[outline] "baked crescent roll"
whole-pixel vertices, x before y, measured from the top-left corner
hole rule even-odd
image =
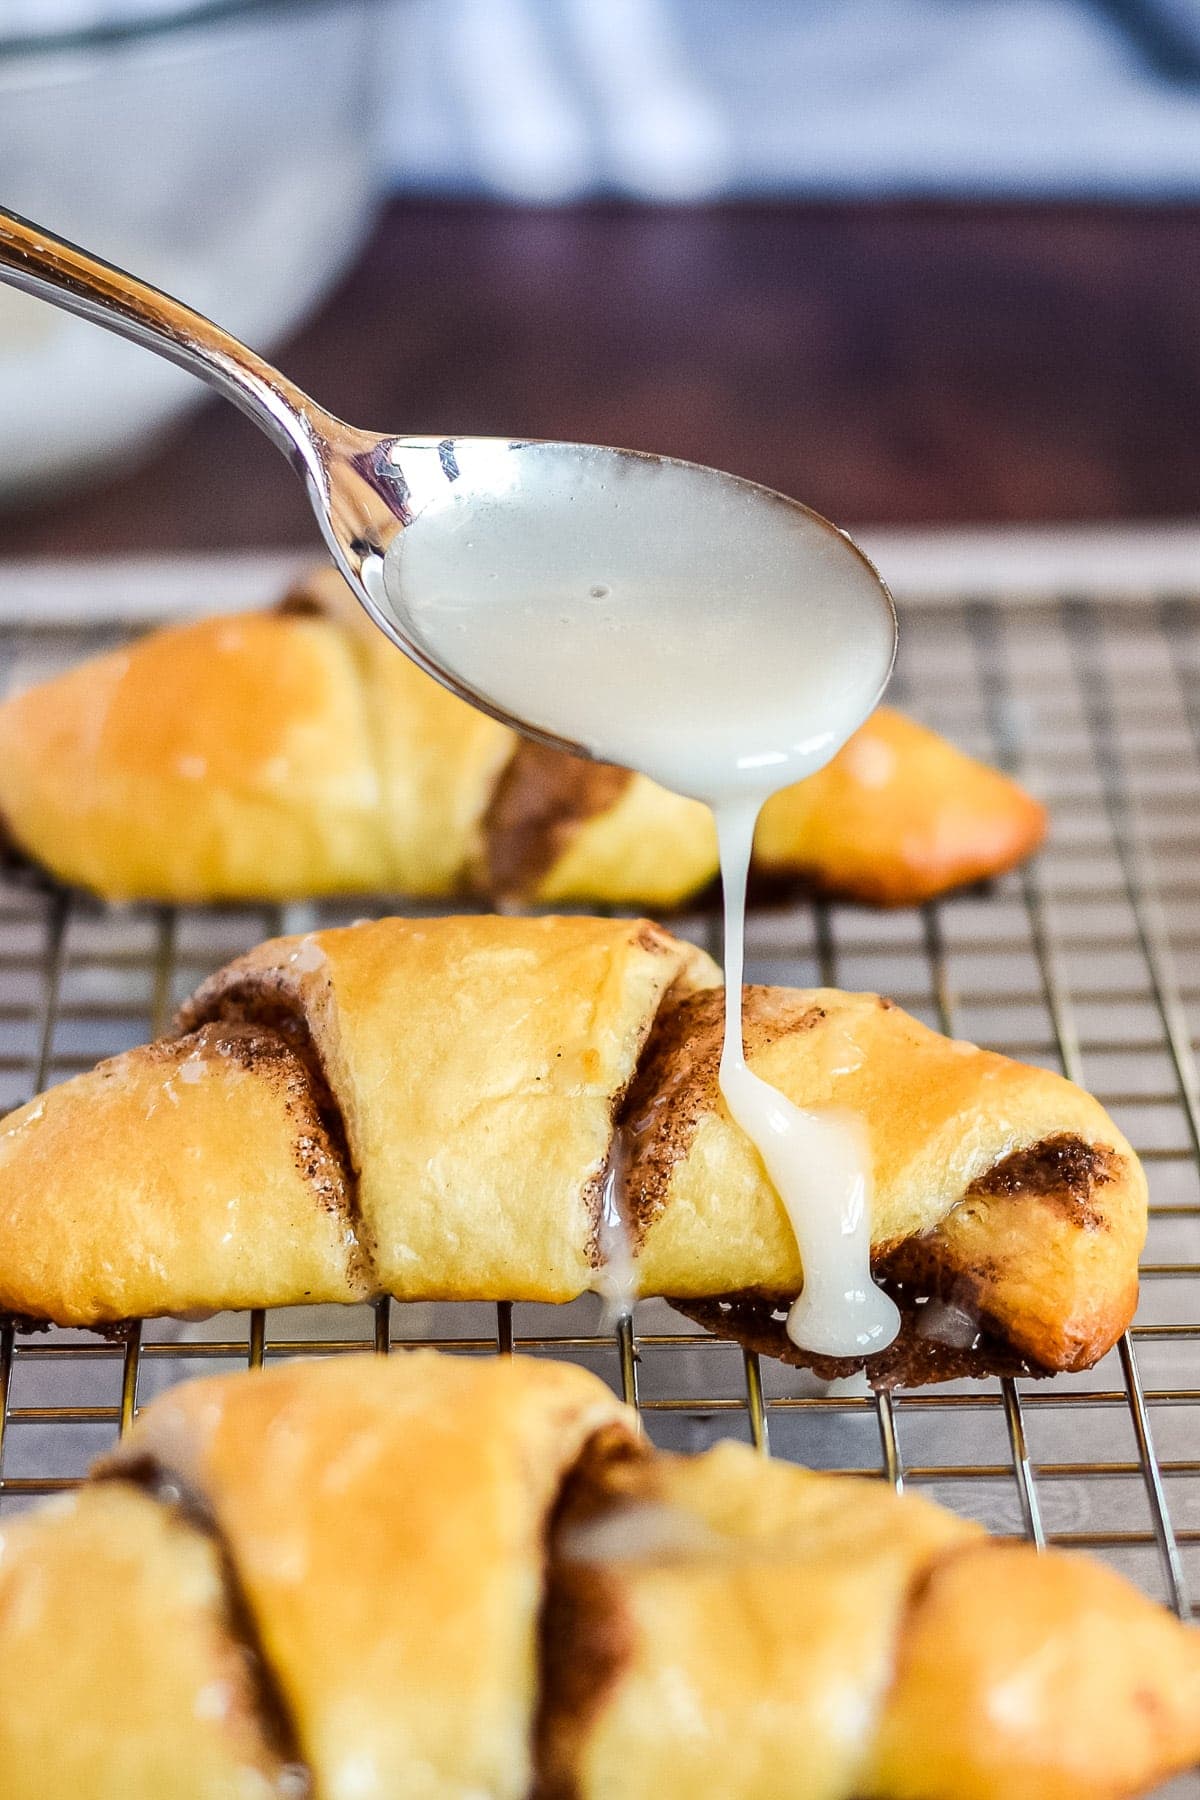
[[[716,835],[708,809],[630,773],[532,745],[445,691],[390,645],[329,569],[274,612],[213,619],[160,631],[0,704],[0,813],[13,846],[61,879],[115,899],[197,901],[383,891],[432,896],[472,892],[550,903],[586,901],[667,909],[682,903],[716,879]],[[1044,810],[1011,782],[900,715],[881,708],[824,772],[771,800],[763,814],[757,851],[760,876],[887,905],[910,903],[1001,871],[1026,856],[1044,835]]]
[[[1200,1755],[1200,1640],[1115,1576],[1090,1561],[991,1540],[976,1526],[873,1481],[811,1474],[728,1443],[696,1459],[655,1454],[636,1436],[636,1421],[591,1374],[552,1362],[414,1354],[343,1358],[187,1383],[154,1402],[78,1495],[0,1528],[0,1762],[5,1800],[270,1800],[566,1800],[915,1800],[1085,1800],[1132,1795]]]
[[[707,955],[646,921],[473,916],[376,922],[268,942],[209,978],[184,1008],[175,1035],[117,1057],[26,1104],[0,1125],[0,1308],[29,1319],[84,1326],[161,1313],[370,1298],[565,1301],[603,1281],[601,1218],[606,1186],[628,1234],[638,1292],[672,1297],[723,1333],[836,1373],[862,1364],[815,1362],[784,1337],[780,1313],[804,1283],[795,1237],[756,1151],[725,1110],[716,1084],[724,998]],[[1095,1100],[1061,1077],[940,1036],[873,994],[747,988],[745,1040],[750,1067],[803,1107],[838,1107],[861,1116],[874,1164],[873,1261],[906,1312],[902,1338],[868,1364],[878,1382],[1022,1368],[1036,1372],[1087,1367],[1108,1349],[1132,1316],[1148,1202],[1135,1154]]]

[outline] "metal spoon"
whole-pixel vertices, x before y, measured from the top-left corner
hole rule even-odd
[[[843,533],[798,503],[741,479],[697,466],[619,449],[496,439],[383,435],[356,429],[329,414],[273,367],[200,314],[165,293],[17,215],[0,212],[0,279],[118,333],[189,369],[234,402],[262,428],[302,477],[329,550],[357,597],[384,632],[430,674],[480,708],[543,741],[587,755],[603,755],[604,745],[575,743],[569,706],[555,720],[518,717],[500,693],[490,692],[487,667],[472,680],[418,630],[400,583],[389,578],[402,535],[422,513],[445,515],[447,492],[454,490],[454,529],[431,532],[439,580],[454,584],[457,557],[467,558],[474,548],[473,520],[485,527],[490,506],[502,495],[506,510],[502,555],[546,520],[546,473],[552,474],[559,519],[589,526],[591,541],[611,547],[617,564],[639,568],[646,559],[647,517],[662,540],[648,562],[687,583],[691,562],[698,574],[708,567],[716,534],[728,553],[730,532],[747,547],[784,527],[796,527],[796,628],[800,627],[815,569],[833,569],[846,592],[837,628],[864,648],[863,718],[888,680],[895,648],[895,616],[886,589],[869,562]],[[660,480],[655,494],[673,492],[662,472],[694,473],[702,528],[681,544],[645,484]],[[753,636],[752,584],[740,598]],[[650,704],[660,675],[657,665],[646,677]],[[644,536],[633,541],[631,518]]]

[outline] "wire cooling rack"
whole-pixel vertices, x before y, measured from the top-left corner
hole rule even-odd
[[[1099,1553],[1186,1618],[1200,1615],[1200,1095],[1195,1054],[1200,994],[1200,595],[1103,602],[1081,594],[1020,603],[984,593],[906,612],[896,700],[967,748],[1009,768],[1052,806],[1051,842],[1036,863],[983,891],[894,915],[821,904],[755,911],[748,926],[748,979],[880,989],[935,1026],[1063,1071],[1096,1091],[1140,1152],[1151,1178],[1151,1219],[1138,1320],[1122,1344],[1091,1373],[1048,1381],[965,1382],[875,1398],[860,1381],[825,1384],[701,1334],[659,1302],[640,1303],[631,1328],[607,1335],[591,1298],[566,1307],[423,1305],[303,1309],[136,1326],[119,1342],[76,1332],[0,1339],[0,1510],[70,1486],[151,1394],[188,1375],[283,1357],[430,1343],[474,1354],[517,1350],[567,1357],[592,1366],[637,1405],[655,1442],[693,1450],[727,1434],[819,1468],[877,1472],[897,1487],[919,1488],[998,1531]],[[267,935],[400,908],[390,902],[261,908],[105,910],[77,897],[13,883],[0,889],[0,1109],[152,1033],[205,972]],[[82,629],[30,624],[0,627],[3,682],[24,684],[130,634],[116,616]],[[719,920],[706,912],[678,920],[677,929],[719,952]]]

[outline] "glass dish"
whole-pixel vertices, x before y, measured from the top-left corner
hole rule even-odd
[[[0,39],[0,166],[5,204],[178,293],[268,354],[316,305],[363,242],[378,191],[375,0],[311,0],[286,6],[263,0],[237,0],[136,22]],[[25,496],[139,459],[166,425],[205,394],[196,380],[95,327],[12,290],[0,288],[0,497]]]

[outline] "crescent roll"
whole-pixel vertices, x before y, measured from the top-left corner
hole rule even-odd
[[[586,901],[660,909],[678,906],[716,879],[716,834],[709,811],[636,775],[533,745],[448,693],[390,645],[328,569],[274,611],[208,620],[159,631],[0,704],[0,819],[14,848],[59,878],[112,898],[190,902],[232,898],[284,899],[347,892],[396,892],[424,897],[472,893],[551,903]],[[999,872],[1030,854],[1044,834],[1044,810],[1004,776],[971,760],[911,720],[881,708],[824,772],[767,803],[756,850],[759,877],[887,905],[907,904]]]
[[[555,1363],[420,1353],[321,1361],[186,1383],[154,1402],[79,1494],[0,1529],[0,1766],[7,1800],[483,1800],[935,1800],[1120,1800],[1200,1756],[1200,1639],[1117,1577],[1088,1560],[991,1540],[976,1526],[873,1481],[812,1474],[727,1443],[696,1459],[657,1454],[636,1436],[636,1421],[591,1374]]]
[[[818,1363],[787,1341],[780,1319],[805,1279],[793,1232],[756,1151],[725,1110],[717,1085],[723,1000],[717,968],[703,952],[642,920],[476,916],[368,923],[268,942],[209,978],[182,1010],[175,1035],[111,1059],[22,1107],[0,1126],[0,1308],[28,1319],[85,1326],[162,1313],[371,1298],[565,1301],[602,1282],[604,1195],[624,1222],[639,1293],[668,1296],[739,1340],[839,1373],[860,1363]],[[745,1037],[749,1066],[802,1107],[837,1107],[860,1116],[873,1160],[872,1256],[906,1316],[897,1346],[868,1360],[873,1379],[917,1381],[996,1369],[1042,1372],[1090,1366],[1130,1321],[1148,1210],[1138,1159],[1096,1100],[1061,1077],[941,1036],[873,994],[747,988]]]

